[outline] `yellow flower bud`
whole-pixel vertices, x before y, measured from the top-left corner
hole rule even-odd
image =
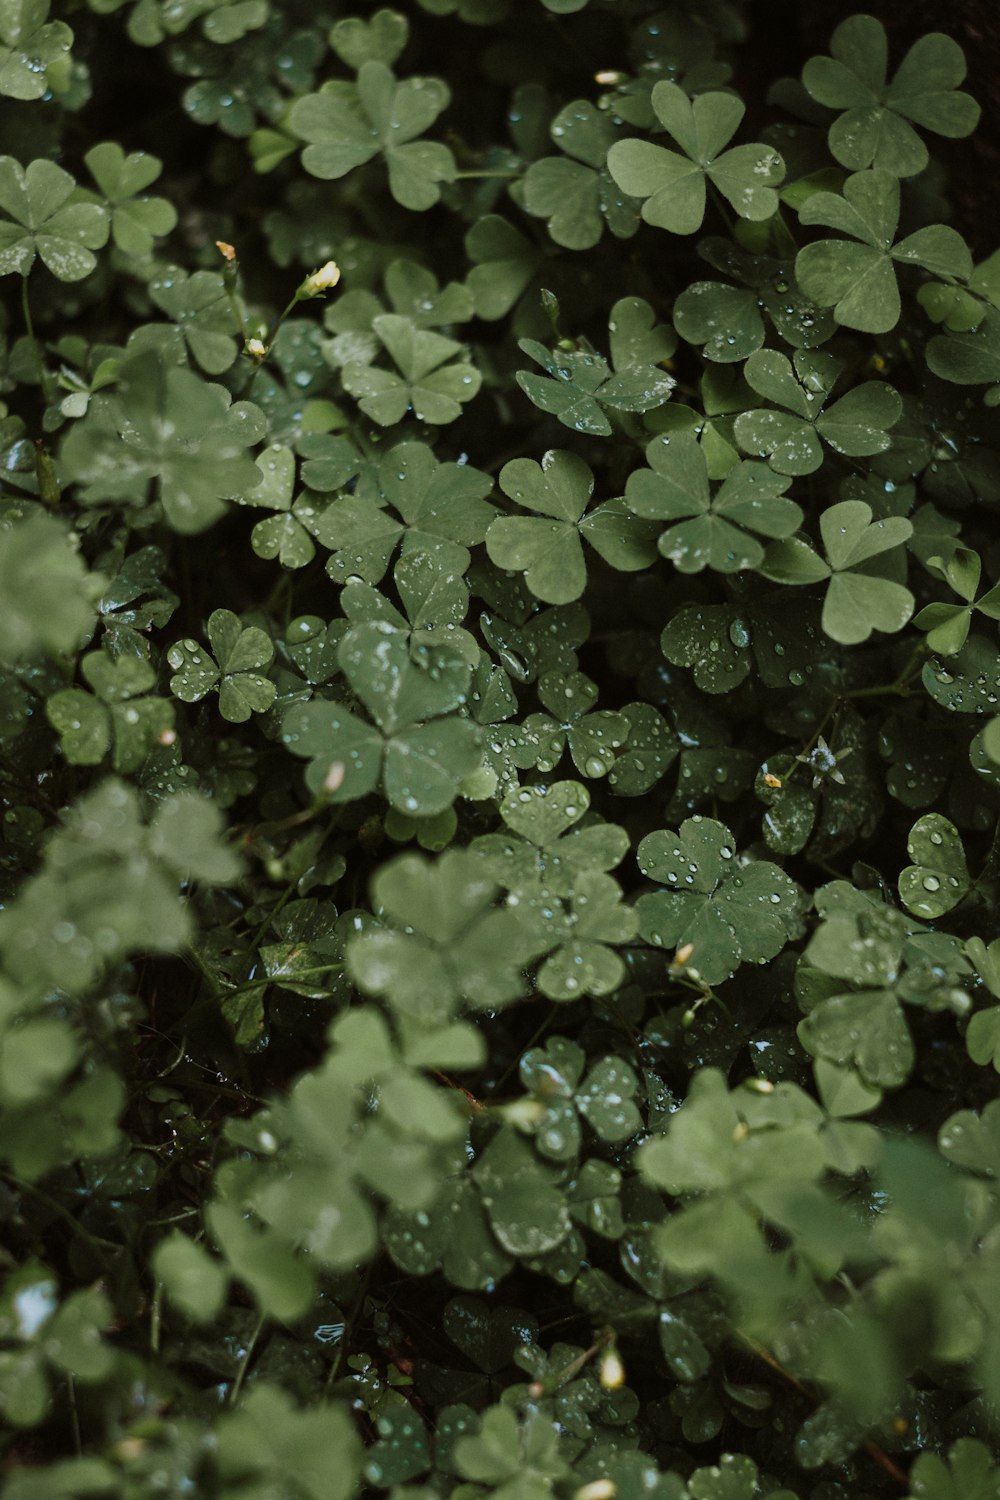
[[[599,1376],[601,1385],[606,1389],[617,1389],[624,1383],[625,1375],[624,1366],[616,1349],[612,1348],[604,1352],[601,1357]]]
[[[245,347],[245,352],[253,358],[259,361],[264,359],[268,352],[267,346],[258,338],[252,338],[247,340]]]
[[[300,297],[312,297],[321,295],[336,286],[340,279],[341,275],[340,269],[334,260],[330,260],[306,277],[300,286],[299,293]]]
[[[236,251],[233,245],[220,240],[215,242],[216,247],[227,262],[233,262],[236,258]]]
[[[783,784],[781,778],[769,772],[764,774],[764,782],[769,788],[776,789],[781,788]]]
[[[684,944],[676,950],[673,961],[673,965],[679,967],[685,965],[691,957],[694,951],[694,947],[693,943],[689,942]]]

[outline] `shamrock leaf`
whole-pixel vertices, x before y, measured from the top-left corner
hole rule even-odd
[[[136,152],[127,156],[117,143],[107,142],[95,146],[85,154],[84,160],[101,194],[101,200],[80,194],[85,201],[102,201],[110,211],[111,236],[116,246],[128,256],[145,257],[151,253],[156,238],[168,234],[177,224],[177,213],[173,205],[163,198],[139,196],[161,174],[162,162],[150,153]]]
[[[791,363],[784,355],[772,350],[761,350],[748,357],[743,375],[754,391],[785,410],[755,409],[742,412],[736,419],[733,432],[743,450],[767,458],[771,467],[780,473],[798,475],[815,472],[824,461],[820,437],[837,452],[851,456],[865,456],[886,450],[891,444],[886,429],[894,425],[902,413],[902,401],[893,388],[877,380],[855,387],[828,408],[824,404],[844,366],[830,355],[799,350]]]
[[[362,361],[352,360],[342,368],[343,387],[357,399],[361,410],[383,427],[397,423],[411,410],[418,420],[443,425],[460,417],[463,403],[473,400],[480,388],[482,375],[471,363],[453,358],[463,353],[463,345],[439,334],[416,327],[409,318],[396,314],[383,314],[375,317],[371,325],[400,372],[385,370]]]
[[[961,604],[932,603],[920,610],[912,622],[916,627],[927,631],[927,645],[940,655],[955,655],[967,640],[974,610],[978,610],[989,618],[1000,619],[1000,585],[995,585],[976,599],[982,564],[978,553],[959,546],[947,560],[935,557],[928,558],[926,566],[943,575],[951,587],[965,602]]]
[[[751,666],[750,635],[744,621],[725,605],[685,606],[676,612],[661,634],[661,650],[669,662],[692,669],[696,684],[705,692],[715,694],[728,692],[746,678]]]
[[[168,624],[179,600],[161,581],[167,560],[162,550],[154,546],[140,547],[116,563],[111,558],[102,559],[102,566],[107,567],[110,577],[97,604],[106,634],[106,648],[114,659],[128,653],[144,658],[149,650],[140,633]]]
[[[492,321],[505,316],[521,298],[543,263],[543,256],[540,250],[506,220],[494,213],[477,221],[465,237],[465,248],[470,264],[466,282],[478,317]]]
[[[252,714],[265,712],[274,701],[277,690],[274,683],[261,674],[273,661],[274,644],[264,631],[254,626],[244,627],[236,615],[225,609],[213,611],[208,622],[208,634],[215,660],[195,640],[187,639],[172,646],[166,656],[175,673],[169,685],[175,696],[186,702],[198,702],[213,690],[218,691],[220,714],[230,722],[245,722]]]
[[[388,9],[382,9],[374,13],[369,22],[355,16],[337,21],[330,30],[330,45],[344,64],[357,72],[366,61],[377,60],[391,66],[405,47],[409,33],[409,23],[403,15]]]
[[[114,659],[101,650],[82,657],[81,672],[94,692],[90,693],[73,687],[54,694],[46,704],[47,717],[60,734],[64,756],[75,765],[97,765],[102,761],[109,747],[113,747],[112,764],[115,771],[129,774],[139,768],[154,745],[172,732],[174,718],[173,706],[163,698],[143,696],[155,685],[156,673],[148,661],[132,655]]]
[[[477,1161],[472,1174],[479,1188],[492,1229],[502,1248],[512,1255],[524,1257],[538,1256],[552,1249],[565,1238],[571,1226],[565,1196],[557,1185],[557,1175],[552,1167],[539,1161],[530,1147],[511,1126],[502,1126]]]
[[[309,563],[315,555],[315,548],[305,527],[296,514],[292,501],[295,476],[295,457],[291,450],[279,444],[272,444],[261,453],[257,461],[262,475],[262,482],[240,499],[242,504],[272,510],[274,514],[256,523],[251,533],[251,544],[255,553],[265,559],[278,559],[284,568],[297,569]],[[304,501],[302,509],[309,505]]]
[[[979,634],[971,634],[958,652],[944,662],[931,657],[922,668],[922,682],[929,695],[950,712],[984,714],[994,712],[1000,692],[1000,655],[993,641]]]
[[[153,482],[167,522],[176,532],[192,533],[204,530],[224,512],[227,500],[243,495],[261,481],[260,471],[244,450],[263,436],[264,414],[252,402],[232,402],[229,392],[219,385],[206,383],[192,371],[169,363],[156,349],[148,349],[123,360],[120,379],[114,391],[95,395],[84,418],[72,428],[63,443],[61,457],[81,486],[80,499],[85,506],[112,502],[137,507],[145,505]]]
[[[826,634],[843,645],[866,641],[874,628],[889,633],[902,629],[913,612],[914,596],[902,583],[859,570],[873,558],[901,546],[912,533],[912,524],[903,517],[894,516],[874,521],[871,508],[865,501],[847,500],[829,507],[820,515],[820,529],[826,553],[826,562],[805,543],[796,539],[772,544],[759,571],[778,582],[795,584],[829,580],[822,612],[822,626]]]
[[[0,94],[19,100],[39,100],[53,87],[46,70],[66,58],[73,41],[73,32],[64,21],[47,21],[49,6],[48,0],[21,0],[15,4],[5,4],[0,12]]]
[[[92,251],[105,245],[109,231],[109,213],[103,205],[70,200],[77,186],[72,176],[46,158],[35,158],[25,170],[13,157],[3,156],[0,160],[0,273],[28,275],[37,255],[59,281],[74,282],[86,277],[98,264]]]
[[[416,329],[431,329],[469,320],[473,313],[472,295],[462,283],[450,282],[442,289],[433,273],[411,261],[399,259],[391,262],[385,272],[384,287],[392,311],[408,320]],[[379,351],[379,340],[373,329],[374,319],[387,310],[371,291],[358,290],[345,293],[325,311],[324,324],[335,335],[324,347],[324,358],[336,367],[352,363],[372,363]]]
[[[926,349],[928,367],[941,378],[960,385],[991,385],[992,389],[985,394],[984,399],[989,406],[1000,404],[1000,311],[988,309],[975,331],[952,335],[937,335],[929,340]]]
[[[451,806],[462,782],[480,763],[480,735],[475,726],[452,712],[466,701],[471,669],[458,655],[444,649],[427,650],[418,664],[411,661],[406,639],[380,621],[354,626],[339,646],[338,659],[351,687],[371,715],[372,726],[338,703],[318,699],[294,706],[283,717],[282,740],[294,754],[311,759],[305,778],[312,792],[335,801],[354,800],[367,794],[381,781],[385,795],[395,809],[428,818]]]
[[[496,509],[484,500],[492,488],[490,477],[469,464],[439,463],[426,443],[409,442],[397,444],[384,456],[366,484],[356,486],[354,494],[336,499],[308,521],[310,532],[334,554],[327,561],[327,572],[339,583],[355,575],[374,585],[381,580],[397,547],[402,543],[402,556],[417,552],[432,552],[446,570],[462,575],[470,565],[470,547],[483,540]],[[306,464],[303,477],[309,482],[317,482]]]
[[[855,15],[839,24],[830,42],[831,57],[815,56],[804,65],[802,80],[810,96],[824,106],[843,111],[829,128],[829,150],[840,163],[852,171],[872,167],[900,178],[919,175],[928,164],[928,153],[913,124],[949,138],[968,136],[979,122],[980,108],[969,95],[955,91],[967,73],[962,50],[952,38],[938,31],[921,37],[908,51],[891,82],[887,82],[887,40],[884,25],[870,15]]]
[[[619,864],[629,846],[624,830],[614,824],[592,823],[582,828],[574,827],[589,809],[590,793],[580,782],[562,781],[513,789],[505,795],[500,805],[501,816],[516,838],[501,834],[487,834],[474,841],[473,848],[489,861],[489,868],[511,891],[530,890],[540,884],[561,894],[569,893],[577,872],[607,871]]]
[[[798,930],[801,890],[778,866],[770,862],[736,858],[732,834],[721,822],[697,816],[684,821],[678,834],[654,832],[640,841],[637,856],[641,873],[669,889],[640,896],[636,906],[641,935],[654,946],[677,948],[693,946],[684,966],[711,986],[731,977],[739,963],[762,962],[776,956]]]
[[[947,1461],[934,1453],[924,1452],[918,1455],[911,1470],[910,1481],[911,1495],[922,1500],[994,1500],[1000,1489],[1000,1471],[996,1466],[993,1455],[984,1443],[969,1437],[962,1437],[950,1447]]]
[[[176,266],[169,266],[152,279],[148,287],[153,301],[174,323],[197,364],[209,374],[220,374],[231,367],[237,356],[237,323],[222,277],[215,272],[199,271],[189,275]]]
[[[567,105],[550,121],[550,135],[566,156],[543,158],[530,164],[523,181],[523,202],[527,213],[547,219],[548,233],[555,243],[571,250],[587,250],[599,242],[605,222],[617,238],[624,239],[635,233],[639,218],[639,204],[620,193],[606,166],[609,147],[620,134],[608,114],[584,99]]]
[[[835,330],[832,316],[805,296],[797,284],[790,263],[770,256],[750,254],[731,241],[711,237],[699,243],[698,254],[742,286],[715,281],[694,281],[675,299],[673,313],[676,330],[687,342],[702,346],[706,359],[729,364],[745,359],[765,343],[765,311],[783,340],[797,348],[813,348],[825,342]]]
[[[348,966],[352,979],[367,993],[386,996],[397,1013],[427,1026],[449,1021],[463,1004],[474,1010],[499,1007],[521,996],[526,985],[521,970],[534,950],[514,910],[494,907],[498,889],[484,862],[470,850],[448,850],[432,863],[418,854],[404,854],[382,866],[372,881],[373,909],[383,924],[352,937],[348,945]]]
[[[845,180],[842,197],[822,190],[809,196],[798,213],[802,224],[827,226],[852,238],[823,238],[804,247],[796,257],[795,274],[804,292],[822,307],[832,307],[835,320],[844,326],[872,333],[888,332],[899,321],[901,304],[894,262],[922,267],[932,272],[965,280],[972,274],[972,259],[966,243],[955,230],[943,224],[931,224],[894,243],[899,218],[900,192],[898,179],[883,171],[872,170],[854,173]]]
[[[611,435],[611,425],[602,407],[631,412],[645,412],[664,405],[676,383],[675,378],[652,366],[633,368],[613,375],[607,361],[594,353],[582,350],[552,353],[535,340],[521,339],[518,346],[547,371],[547,378],[519,370],[514,378],[536,407],[557,417],[560,422],[572,430],[595,436]]]
[[[652,90],[652,106],[661,124],[681,147],[683,155],[648,141],[630,140],[615,143],[608,152],[608,168],[619,187],[632,196],[643,199],[642,218],[675,234],[691,234],[700,227],[704,216],[707,177],[743,219],[760,220],[769,219],[777,210],[778,198],[774,188],[785,172],[780,154],[759,143],[723,150],[742,120],[745,108],[734,95],[707,91],[691,101],[677,84],[662,79]]]
[[[440,199],[440,183],[453,181],[456,166],[451,151],[442,144],[417,140],[449,103],[450,93],[446,85],[436,78],[412,78],[399,82],[385,62],[371,57],[359,66],[356,84],[334,79],[323,84],[318,92],[304,95],[295,101],[287,117],[291,130],[308,143],[302,155],[303,167],[312,175],[325,180],[336,179],[381,154],[386,161],[391,194],[403,207],[417,211],[429,208]]]
[[[548,450],[539,464],[530,459],[515,459],[506,464],[498,477],[502,491],[522,506],[538,513],[537,518],[499,517],[491,523],[485,540],[489,556],[498,567],[524,572],[526,583],[536,597],[554,605],[571,602],[582,594],[587,578],[581,538],[582,534],[602,557],[620,571],[637,571],[652,561],[651,529],[628,515],[619,501],[607,500],[585,515],[594,488],[590,467],[575,455],[562,450]]]
[[[0,652],[5,663],[15,663],[39,655],[75,652],[95,618],[97,598],[106,580],[89,573],[66,527],[52,516],[35,512],[25,517],[0,518],[0,595],[5,603],[0,615]]]
[[[659,534],[658,549],[680,572],[693,573],[710,566],[714,571],[729,573],[756,566],[764,557],[764,547],[747,532],[756,532],[771,538],[791,536],[803,522],[800,507],[782,495],[790,480],[772,473],[764,464],[740,462],[712,495],[704,451],[691,433],[655,437],[645,448],[649,468],[635,471],[627,479],[625,499],[630,511],[646,520],[677,522]]]
[[[582,673],[547,672],[538,682],[538,697],[551,716],[540,714],[528,715],[523,724],[524,735],[530,743],[532,736],[546,737],[546,759],[539,768],[548,771],[555,767],[567,743],[576,769],[591,780],[606,775],[614,763],[615,753],[627,740],[629,722],[622,714],[611,711],[591,712],[598,696],[597,685]]]
[[[933,920],[953,909],[968,892],[971,884],[961,837],[954,825],[940,814],[932,813],[922,816],[913,826],[907,839],[907,851],[914,863],[902,870],[899,877],[900,896],[907,909],[923,919]]]
[[[346,585],[341,596],[341,608],[352,625],[370,621],[380,622],[382,628],[400,632],[408,642],[411,658],[419,662],[428,649],[444,646],[458,653],[474,668],[479,666],[481,651],[476,639],[460,625],[467,617],[469,594],[462,577],[444,566],[441,558],[433,552],[412,551],[400,558],[394,569],[394,579],[405,613],[401,612],[370,584],[356,577]]]

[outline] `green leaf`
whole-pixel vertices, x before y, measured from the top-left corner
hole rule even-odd
[[[946,226],[931,225],[894,244],[899,215],[899,179],[882,170],[855,172],[845,180],[842,198],[825,191],[812,194],[800,209],[800,220],[807,225],[824,225],[852,236],[851,240],[828,238],[815,241],[798,252],[795,264],[796,277],[806,294],[822,307],[831,307],[837,323],[866,332],[888,332],[899,320],[901,304],[893,260],[934,270],[945,266],[949,273],[965,280],[972,272],[971,256],[961,236]]]
[[[10,155],[0,157],[0,240],[0,274],[28,275],[37,256],[59,281],[72,282],[85,278],[97,265],[93,251],[105,245],[109,231],[109,212],[98,204],[69,201],[77,185],[72,176],[52,162],[43,158],[32,160],[25,169]]]
[[[26,517],[0,520],[0,595],[5,603],[0,615],[0,654],[6,662],[15,662],[41,654],[71,653],[79,644],[95,619],[98,598],[105,584],[100,575],[89,573],[66,527],[54,518],[37,512]]]
[[[572,250],[586,250],[599,243],[605,223],[618,238],[630,237],[638,225],[639,204],[619,194],[605,166],[609,148],[619,134],[609,116],[584,99],[565,106],[552,120],[549,129],[552,139],[567,156],[543,158],[530,164],[523,181],[523,202],[527,213],[546,219],[549,235],[556,244]]]
[[[900,178],[918,175],[928,164],[928,152],[910,122],[950,138],[971,134],[979,120],[979,107],[971,97],[956,90],[966,74],[962,50],[952,38],[937,31],[921,38],[909,49],[892,80],[887,83],[887,46],[884,26],[871,15],[854,15],[840,24],[831,38],[831,57],[813,57],[806,63],[802,77],[809,95],[822,105],[843,111],[829,129],[829,145],[838,162],[854,171],[872,166]]]
[[[784,176],[784,163],[778,153],[760,143],[723,150],[743,119],[744,107],[733,95],[713,92],[700,93],[692,102],[676,83],[661,80],[652,88],[651,103],[660,122],[682,148],[684,156],[647,141],[629,140],[615,143],[608,152],[608,167],[616,183],[627,193],[643,200],[642,216],[647,222],[677,234],[690,234],[699,228],[704,215],[707,177],[743,219],[760,220],[771,218],[779,203],[774,187]]]
[[[83,506],[112,504],[139,509],[150,501],[150,485],[157,485],[157,497],[171,529],[186,535],[204,530],[225,511],[227,501],[244,494],[260,483],[261,473],[244,450],[263,436],[263,413],[249,401],[234,402],[223,387],[205,382],[191,371],[171,364],[152,348],[123,360],[120,380],[113,393],[98,393],[90,402],[86,416],[72,427],[61,448],[61,459],[81,486],[80,497]]]
[[[227,1277],[221,1265],[210,1256],[204,1248],[179,1231],[174,1231],[156,1247],[152,1263],[155,1274],[165,1287],[172,1302],[196,1322],[208,1322],[217,1315],[223,1303],[227,1284]]]
[[[887,989],[835,995],[823,1001],[799,1024],[798,1035],[803,1045],[813,1055],[838,1064],[854,1064],[867,1084],[883,1088],[897,1087],[904,1083],[912,1071],[915,1054],[911,1036],[895,993]]]
[[[743,462],[730,472],[715,494],[711,493],[705,454],[693,436],[682,432],[670,437],[655,438],[645,449],[650,468],[632,472],[626,484],[626,501],[631,511],[644,519],[676,522],[660,534],[658,548],[681,572],[694,573],[707,567],[730,574],[754,566],[763,559],[764,549],[748,532],[781,537],[791,535],[803,522],[800,507],[782,496],[790,481],[773,476],[764,465]]]
[[[398,82],[385,62],[372,55],[359,65],[356,85],[335,79],[324,83],[318,92],[297,98],[288,116],[290,128],[308,144],[302,154],[303,167],[312,175],[327,180],[339,178],[380,154],[386,162],[390,191],[399,204],[416,212],[430,208],[440,197],[440,183],[453,180],[456,168],[450,149],[440,144],[418,140],[450,102],[450,92],[444,83],[435,78],[411,78]]]
[[[721,822],[697,816],[685,821],[677,835],[661,831],[647,835],[639,844],[637,857],[641,873],[668,889],[640,896],[637,905],[642,936],[656,946],[693,949],[684,961],[688,972],[695,971],[709,985],[730,977],[741,962],[760,962],[778,955],[796,928],[799,898],[798,886],[777,866],[768,861],[741,861],[736,858],[733,836]]]
[[[177,224],[177,213],[173,205],[163,198],[142,196],[142,190],[153,183],[162,171],[162,162],[151,154],[139,151],[127,155],[116,142],[106,142],[93,147],[85,154],[84,160],[110,212],[111,239],[121,251],[129,256],[144,257],[151,253],[156,238],[170,233]]]
[[[502,1247],[514,1256],[534,1257],[555,1248],[569,1232],[570,1222],[565,1197],[557,1186],[555,1173],[536,1159],[531,1150],[514,1130],[504,1125],[494,1137],[478,1160],[473,1170],[492,1229]]]
[[[912,826],[907,843],[907,850],[913,863],[901,871],[899,878],[900,897],[907,908],[921,918],[933,920],[949,911],[960,902],[967,893],[971,883],[960,833],[951,822],[939,814],[932,813],[922,817]]]
[[[19,100],[40,100],[53,85],[47,75],[48,68],[66,58],[73,41],[73,32],[64,21],[47,21],[49,6],[46,0],[7,0],[0,12],[0,94]]]

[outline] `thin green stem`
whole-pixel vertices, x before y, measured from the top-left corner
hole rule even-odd
[[[455,173],[455,180],[492,179],[502,179],[509,180],[517,178],[521,175],[520,169],[509,169],[501,170],[475,170],[459,171]]]
[[[35,331],[31,312],[28,285],[28,275],[22,275],[21,292],[22,311],[27,337],[32,346],[42,392],[46,401],[51,401],[53,393],[52,382],[44,362],[41,346]]]
[[[234,1406],[238,1400],[257,1342],[266,1322],[266,1317],[262,1314],[259,1318],[256,1326],[249,1340],[228,1397],[228,1405]]]

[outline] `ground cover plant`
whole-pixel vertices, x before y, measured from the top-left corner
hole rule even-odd
[[[1000,250],[954,227],[945,161],[980,123],[959,46],[939,31],[903,47],[869,14],[833,16],[823,46],[762,86],[760,16],[729,0],[329,0],[0,0],[0,275],[7,293],[0,374],[0,881],[0,1460],[6,1497],[204,1497],[208,1500],[757,1500],[986,1500],[1000,1495],[1000,941],[995,937],[1000,869]]]

